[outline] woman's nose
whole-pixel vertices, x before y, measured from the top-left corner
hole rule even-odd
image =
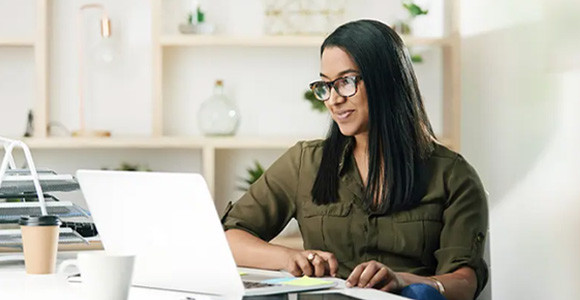
[[[341,96],[334,88],[331,88],[330,91],[330,96],[328,100],[326,101],[331,105],[340,104],[345,102],[346,101],[346,97]]]

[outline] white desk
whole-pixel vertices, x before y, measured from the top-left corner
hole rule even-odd
[[[82,300],[80,284],[76,283],[69,283],[63,275],[29,275],[25,273],[23,262],[4,262],[0,261],[0,299],[31,300]],[[186,296],[193,297],[197,300],[210,299],[222,299],[219,297],[213,297],[188,293],[136,287],[132,287],[129,296],[129,300],[183,300]],[[326,290],[326,292],[338,292],[362,299],[395,300],[401,300],[405,298],[371,289],[347,288],[344,287],[344,281],[339,279],[335,279],[338,283],[337,287],[331,290]],[[59,255],[59,262],[65,259],[75,258],[77,253],[71,253],[61,252]],[[0,255],[0,259],[4,256]]]

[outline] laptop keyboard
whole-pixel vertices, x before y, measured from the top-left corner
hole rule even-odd
[[[245,289],[259,288],[277,286],[273,284],[262,283],[260,282],[253,282],[243,281],[243,282]]]

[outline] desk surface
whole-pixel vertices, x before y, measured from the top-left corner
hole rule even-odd
[[[64,275],[57,274],[53,275],[29,275],[25,273],[23,261],[2,261],[1,259],[7,255],[0,255],[0,295],[0,299],[39,300],[75,300],[82,299],[81,292],[81,285],[77,283],[68,283]],[[217,297],[172,291],[136,287],[132,287],[129,296],[129,300],[184,300],[187,296],[193,297],[197,300],[210,299],[221,299],[223,298]],[[337,287],[324,292],[337,292],[355,297],[361,299],[371,299],[400,300],[405,298],[398,296],[371,289],[347,288],[344,287],[344,280],[336,279],[332,279],[337,281]],[[59,255],[59,263],[64,259],[76,258],[76,253],[72,252],[61,252]],[[291,295],[288,299],[292,299]]]
[[[89,244],[58,244],[58,251],[75,251],[98,250],[103,250],[103,246],[100,240],[89,241]],[[0,253],[22,253],[22,250],[20,248],[6,247],[0,247]]]

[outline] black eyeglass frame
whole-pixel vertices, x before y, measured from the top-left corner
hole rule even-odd
[[[350,75],[348,76],[344,76],[328,82],[321,80],[314,81],[309,84],[309,88],[313,91],[314,94],[316,99],[320,101],[326,101],[330,99],[330,93],[327,95],[329,95],[327,99],[322,100],[316,97],[316,94],[313,89],[314,89],[314,85],[318,84],[322,84],[328,87],[329,91],[330,90],[334,89],[337,93],[339,95],[342,97],[351,97],[355,95],[358,91],[358,83],[362,80],[362,76],[358,75]],[[334,84],[339,80],[343,80],[345,79],[350,79],[354,81],[355,87],[354,91],[352,94],[348,95],[342,95],[339,91],[338,87]]]

